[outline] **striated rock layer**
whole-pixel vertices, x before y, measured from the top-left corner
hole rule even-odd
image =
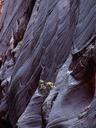
[[[10,82],[9,83],[8,91],[6,93],[1,103],[0,108],[0,112],[1,118],[7,115],[7,119],[11,124],[13,128],[17,127],[22,128],[39,128],[43,127],[50,128],[86,128],[93,128],[96,126],[95,107],[96,104],[95,99],[95,92],[96,58],[96,1],[94,0],[41,0],[37,1],[33,0],[21,0],[11,1],[9,0],[8,4],[5,0],[5,8],[0,21],[1,28],[0,35],[0,40],[1,54],[3,54],[8,47],[7,45],[13,42],[15,49],[20,43],[21,39],[22,41],[19,53],[15,60],[15,66],[11,68],[13,68]],[[11,12],[8,6],[9,3],[12,8]],[[8,57],[7,60],[11,60]],[[5,14],[7,10],[7,14]]]

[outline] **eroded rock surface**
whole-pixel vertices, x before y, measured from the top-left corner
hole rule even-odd
[[[5,2],[4,9],[1,16],[0,27],[1,28],[0,33],[0,52],[1,58],[0,62],[1,66],[0,73],[0,80],[1,84],[0,89],[0,97],[1,101],[0,108],[0,112],[1,122],[6,121],[11,124],[13,128],[17,127],[20,128],[43,128],[41,127],[48,128],[95,128],[96,124],[95,110],[96,82],[96,0],[30,0],[10,0]],[[3,53],[7,50],[6,54]]]

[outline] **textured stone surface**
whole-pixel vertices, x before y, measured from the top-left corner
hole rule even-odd
[[[50,128],[80,128],[89,127],[93,124],[92,128],[96,127],[95,120],[93,112],[95,107],[95,101],[94,97],[95,93],[95,82],[96,46],[95,42],[96,38],[96,0],[39,0],[39,1],[29,0],[21,1],[17,0],[14,3],[14,0],[9,1],[9,3],[6,2],[4,12],[1,18],[0,25],[5,24],[1,30],[0,35],[0,46],[2,49],[2,53],[4,52],[6,46],[8,42],[9,45],[10,37],[13,44],[15,40],[16,48],[22,39],[22,43],[20,47],[20,54],[14,62],[16,62],[14,67],[8,91],[0,105],[0,114],[2,117],[2,111],[7,113],[10,123],[14,128],[17,124],[19,128],[39,128],[43,127]],[[49,81],[56,87],[51,90],[44,90],[40,89],[40,80],[43,80],[46,88]],[[16,5],[11,12],[9,8],[7,9],[7,5],[10,3],[12,7]],[[5,62],[15,57],[8,55]],[[30,14],[25,12],[29,7]],[[19,26],[15,23],[16,20],[20,23]],[[7,75],[8,70],[7,69],[3,77]],[[9,11],[5,18],[6,10]],[[12,27],[14,28],[13,34],[11,31]],[[9,19],[10,13],[11,13],[11,17]],[[26,19],[27,15],[28,17],[27,22]],[[5,43],[4,49],[3,51],[3,46]],[[4,66],[1,69],[3,70]],[[8,22],[8,24],[5,23]]]

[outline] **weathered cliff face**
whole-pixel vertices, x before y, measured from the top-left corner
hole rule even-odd
[[[13,32],[16,37],[17,35],[17,31],[19,36],[18,38],[17,36],[18,40],[22,39],[22,35],[23,36],[27,26],[30,16],[30,15],[32,11],[33,5],[34,7],[35,0],[31,1],[33,0],[24,0],[26,1],[21,0],[17,1],[19,0],[5,0],[4,3],[2,15],[0,17],[0,50],[1,48],[0,52],[0,56],[1,54],[5,54],[5,53],[9,46],[10,45],[9,42],[12,36],[12,34]]]
[[[4,0],[0,0],[0,15],[1,15],[4,3]]]
[[[95,99],[95,94],[96,56],[96,1],[94,0],[52,0],[20,0],[12,1],[8,0],[10,1],[5,1],[5,7],[1,17],[0,25],[1,25],[0,37],[0,41],[1,55],[7,50],[6,58],[4,58],[4,63],[2,59],[2,65],[0,74],[1,84],[1,98],[4,97],[1,101],[0,109],[0,113],[1,119],[6,115],[13,128],[17,126],[16,125],[20,128],[30,128],[28,127],[37,128],[45,127],[48,128],[64,128],[64,127],[68,128],[72,127],[73,128],[86,128],[90,127],[94,128],[96,126],[95,107],[96,104]]]

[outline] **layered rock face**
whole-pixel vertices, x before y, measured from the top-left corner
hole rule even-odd
[[[96,39],[96,0],[14,0],[9,0],[5,1],[4,8],[1,16],[0,25],[0,50],[1,60],[0,79],[1,85],[0,96],[1,102],[0,106],[0,110],[1,126],[5,121],[7,126],[9,124],[14,128],[16,127],[21,128],[63,128],[96,128],[96,109],[95,111],[96,103]]]
[[[2,9],[4,2],[4,0],[0,0],[0,15],[2,13]]]

